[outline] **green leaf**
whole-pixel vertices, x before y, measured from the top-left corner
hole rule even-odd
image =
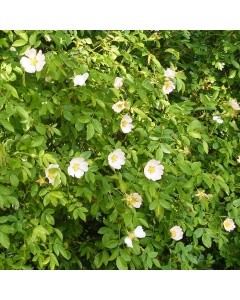
[[[202,237],[202,241],[204,245],[208,248],[210,248],[212,243],[211,237],[209,236],[205,233],[204,233]]]
[[[52,225],[56,224],[55,223],[55,221],[54,218],[52,216],[47,214],[46,217],[47,222]]]
[[[89,123],[91,121],[91,117],[89,116],[81,116],[83,117],[79,117],[78,120],[80,123]]]
[[[93,126],[90,122],[87,126],[87,136],[86,140],[90,140],[94,135],[94,133],[95,131]]]
[[[0,227],[0,231],[1,231],[7,234],[13,234],[15,230],[14,229],[14,228],[8,225],[1,225]]]
[[[60,239],[62,242],[63,240],[63,235],[61,231],[57,228],[54,228],[54,229],[56,233]]]
[[[197,132],[188,132],[190,136],[196,138],[201,139],[201,134]]]
[[[19,113],[21,117],[25,119],[29,119],[29,116],[27,112],[24,108],[20,106],[16,106],[16,109]]]
[[[51,191],[50,194],[52,196],[60,199],[64,197],[62,193],[59,191]]]
[[[5,120],[1,120],[0,118],[0,122],[4,128],[12,132],[14,132],[14,127],[10,124],[11,123]]]
[[[229,76],[229,78],[234,78],[236,75],[236,70],[231,70]]]
[[[19,179],[18,178],[15,174],[11,174],[10,177],[10,182],[12,186],[17,187],[19,183]]]
[[[102,100],[98,99],[96,99],[96,103],[101,107],[104,109],[105,109],[105,104]]]
[[[176,57],[177,61],[179,58],[179,52],[171,48],[169,48],[164,51],[172,54]]]
[[[203,139],[203,148],[205,153],[208,154],[209,148],[208,149],[208,145]]]
[[[126,261],[120,256],[118,256],[116,260],[116,264],[118,269],[121,270],[128,270],[128,267]]]
[[[97,131],[101,136],[102,134],[102,126],[100,122],[96,119],[92,119],[92,121],[91,121],[93,126],[96,132]]]
[[[194,233],[196,236],[198,238],[202,236],[204,232],[204,228],[199,228],[195,230]]]
[[[19,47],[24,45],[28,42],[27,41],[23,39],[18,39],[20,40],[16,40],[12,45],[14,47]]]
[[[42,136],[38,136],[34,138],[31,143],[31,147],[35,148],[36,147],[40,146],[41,145],[45,142],[45,138]]]
[[[203,179],[210,189],[212,187],[213,181],[208,174],[204,173],[203,172],[202,177]]]
[[[179,163],[179,166],[183,173],[188,175],[192,175],[193,172],[192,171],[190,167],[185,163]]]
[[[142,226],[143,225],[145,227],[149,228],[149,226],[147,222],[145,222],[147,221],[141,218],[138,218],[138,220]]]
[[[164,208],[168,210],[172,209],[171,208],[170,204],[165,200],[166,199],[161,198],[159,200],[160,205]]]
[[[192,262],[194,264],[198,264],[198,261],[195,255],[194,257],[192,254],[188,254],[187,257],[191,263]]]
[[[4,84],[3,87],[9,91],[10,91],[13,97],[18,98],[19,98],[17,91],[14,87],[9,84]]]
[[[141,110],[139,108],[133,107],[131,108],[139,115],[143,118],[151,119],[145,114],[147,113],[145,113]]]
[[[119,243],[119,241],[117,240],[112,240],[108,242],[105,244],[105,247],[112,249],[117,247]]]
[[[0,219],[0,223],[6,223],[8,220],[8,218],[4,216],[1,216]]]
[[[4,248],[8,249],[10,245],[10,241],[8,235],[5,233],[1,231],[0,232],[0,243]]]
[[[152,259],[155,258],[158,254],[158,252],[151,252],[149,254],[148,252],[148,256]]]

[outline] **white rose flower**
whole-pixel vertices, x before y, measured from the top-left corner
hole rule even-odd
[[[140,207],[142,204],[142,197],[137,193],[132,193],[134,194],[127,195],[125,199],[126,200],[128,205],[131,207],[140,208]]]
[[[213,121],[214,119],[217,123],[222,124],[223,122],[223,121],[220,116],[213,116]]]
[[[123,132],[123,133],[127,133],[131,132],[134,127],[131,123],[132,122],[132,118],[130,116],[126,115],[124,115],[121,121],[121,124],[120,125]]]
[[[143,238],[147,235],[146,234],[143,229],[142,226],[138,226],[134,231],[134,236],[138,238]]]
[[[127,236],[124,240],[128,247],[129,247],[133,248],[132,241],[135,237],[138,238],[143,238],[147,235],[146,234],[143,229],[142,226],[138,226],[134,231],[135,232],[131,232],[128,237]]]
[[[120,101],[116,103],[112,106],[112,108],[115,112],[120,113],[126,106],[127,102],[125,101]]]
[[[124,240],[124,241],[127,245],[129,247],[133,248],[132,239],[130,237],[126,237]]]
[[[236,227],[233,220],[229,218],[227,218],[223,223],[225,230],[229,232],[235,229]]]
[[[164,75],[165,77],[170,78],[174,78],[175,76],[175,71],[172,71],[169,67],[166,71],[165,69]]]
[[[238,162],[240,163],[240,156],[239,154],[237,161]]]
[[[123,79],[119,77],[116,77],[114,83],[114,88],[118,88],[117,89],[121,87],[122,87],[123,83]]]
[[[175,86],[172,81],[166,81],[162,89],[162,90],[165,95],[168,94],[173,91],[174,88],[175,90]]]
[[[25,56],[22,57],[20,61],[21,65],[22,65],[26,72],[31,73],[35,73],[36,71],[40,71],[42,70],[44,65],[45,65],[45,55],[43,55],[41,50],[39,50],[38,55],[36,49],[32,48],[25,52]]]
[[[109,165],[115,169],[121,169],[122,165],[126,164],[125,163],[125,153],[120,149],[116,149],[116,150],[109,154],[108,157],[108,161]]]
[[[161,179],[161,178],[163,174],[164,166],[159,163],[161,162],[153,159],[148,162],[144,169],[144,173],[147,178],[154,181]]]
[[[20,206],[18,206],[12,205],[12,207],[16,212],[18,210]]]
[[[83,173],[88,171],[88,163],[82,158],[73,158],[70,162],[70,166],[68,168],[68,174],[73,177],[80,178],[85,174]]]
[[[234,100],[230,100],[229,102],[233,109],[236,110],[240,110],[240,107],[238,103],[236,103],[238,102]]]
[[[178,226],[175,226],[170,229],[171,237],[173,239],[177,241],[181,240],[183,237],[183,233],[182,228]]]
[[[54,181],[57,176],[60,177],[60,169],[58,164],[50,164],[46,170],[45,169],[45,174],[48,179],[49,179],[49,183],[53,185],[54,185]],[[61,180],[60,181],[61,183]]]
[[[85,73],[82,75],[76,75],[73,80],[74,82],[74,86],[78,86],[76,85],[82,86],[84,85],[86,80],[88,79],[89,75],[89,73]]]
[[[207,199],[211,198],[210,195],[207,195],[204,190],[198,190],[198,193],[194,195],[197,196],[201,199],[207,198]]]

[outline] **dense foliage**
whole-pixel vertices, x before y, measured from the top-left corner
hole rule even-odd
[[[231,100],[238,101],[240,70],[240,31],[8,31],[0,31],[1,70],[0,74],[0,269],[240,269],[240,188],[239,184],[240,166],[238,159],[240,152],[238,107],[230,104]],[[45,63],[41,70],[28,73],[20,62],[28,50],[33,48],[45,55]],[[144,171],[146,164],[152,160],[157,160],[164,168],[161,178],[156,180],[148,179]],[[72,158],[83,158],[89,167],[79,179],[68,174]],[[120,169],[109,166],[109,154],[120,148],[126,156]],[[164,73],[169,68],[176,73],[169,80],[175,87],[170,93],[164,93],[163,87],[167,79]],[[125,114],[131,117],[133,128],[125,134],[120,125]],[[173,239],[169,229],[179,225],[183,233],[178,240]],[[135,192],[142,197],[142,204],[138,207],[131,206],[132,196]],[[236,225],[233,230],[227,231],[223,223],[228,217]],[[117,113],[111,106],[122,101],[124,109]],[[140,225],[145,233],[133,236]],[[118,86],[113,87],[116,77],[123,79]],[[86,73],[90,74],[88,78],[75,77]],[[72,164],[72,174],[78,169]],[[76,85],[77,80],[83,81],[82,85]],[[124,240],[129,236],[130,245]]]

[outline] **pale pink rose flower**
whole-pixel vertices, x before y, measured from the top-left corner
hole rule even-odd
[[[217,123],[222,124],[223,122],[223,121],[220,116],[213,116],[213,121],[214,119]]]
[[[85,73],[82,75],[76,75],[73,80],[74,82],[74,86],[78,86],[76,85],[82,86],[84,85],[86,80],[88,79],[89,75],[89,73]]]
[[[175,89],[175,86],[172,81],[166,81],[162,89],[162,90],[165,95],[170,93],[171,92]]]
[[[125,101],[119,101],[113,105],[112,108],[115,112],[120,113],[126,106],[127,102]]]
[[[60,177],[60,169],[58,164],[50,164],[46,170],[45,169],[45,174],[48,179],[49,179],[49,183],[53,185],[54,185],[55,178],[58,176]],[[60,181],[61,183],[61,180]]]
[[[122,165],[126,164],[125,163],[125,153],[120,149],[116,149],[115,151],[111,152],[108,156],[108,161],[109,165],[115,169],[121,169]]]
[[[40,71],[42,70],[44,65],[45,65],[45,55],[43,55],[41,50],[37,53],[36,49],[32,48],[25,52],[25,56],[22,57],[20,61],[21,65],[22,65],[26,72],[31,73],[35,73],[36,71]]]
[[[116,77],[114,83],[114,88],[118,88],[117,89],[121,87],[122,87],[123,83],[123,78],[119,77]]]
[[[170,229],[171,237],[173,239],[177,241],[181,240],[183,237],[183,233],[182,228],[178,226],[175,226]]]
[[[175,76],[175,71],[172,71],[169,67],[166,71],[165,69],[164,75],[165,77],[170,78],[174,78]]]
[[[132,123],[132,118],[130,116],[126,115],[124,115],[121,121],[121,122],[120,126],[123,132],[123,133],[127,133],[131,132],[134,127],[131,123]]]
[[[229,218],[227,218],[223,223],[225,230],[229,232],[235,229],[236,227],[233,220]]]
[[[154,160],[150,160],[146,165],[144,169],[144,173],[147,178],[154,181],[161,179],[161,178],[163,174],[164,166],[159,163],[161,162],[156,160],[152,159]]]
[[[70,166],[68,168],[68,174],[73,177],[80,178],[85,174],[83,173],[88,171],[88,163],[82,158],[73,158],[70,162]]]
[[[233,100],[230,100],[229,102],[233,109],[236,110],[240,110],[240,107],[237,101]]]

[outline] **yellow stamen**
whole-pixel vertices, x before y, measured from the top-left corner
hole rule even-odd
[[[40,177],[42,178],[39,178],[36,182],[40,184],[38,185],[41,185],[45,183],[46,183],[44,178]]]
[[[134,238],[134,234],[133,233],[129,233],[129,236],[132,240]]]
[[[168,82],[165,83],[165,87],[167,90],[170,86],[170,83]]]
[[[172,237],[176,237],[177,235],[177,233],[174,229],[171,233]]]
[[[30,59],[30,64],[34,66],[36,66],[37,62],[38,62],[36,58],[37,57]]]
[[[114,154],[111,158],[111,159],[113,163],[117,161],[118,157],[115,155]]]
[[[122,121],[121,123],[122,127],[126,127],[127,126],[127,122],[126,121]]]
[[[150,174],[154,173],[155,171],[155,167],[153,166],[149,166],[148,171]]]
[[[73,168],[74,172],[75,171],[79,170],[79,164],[74,164],[72,168]]]
[[[201,191],[198,191],[198,197],[201,199],[208,198],[208,195],[203,191],[205,190]]]
[[[231,223],[228,221],[227,220],[224,224],[226,228],[227,228],[231,227]]]
[[[120,109],[122,109],[123,105],[124,104],[119,104],[116,106]]]
[[[55,177],[54,174],[55,173],[49,172],[48,178],[53,179]]]

